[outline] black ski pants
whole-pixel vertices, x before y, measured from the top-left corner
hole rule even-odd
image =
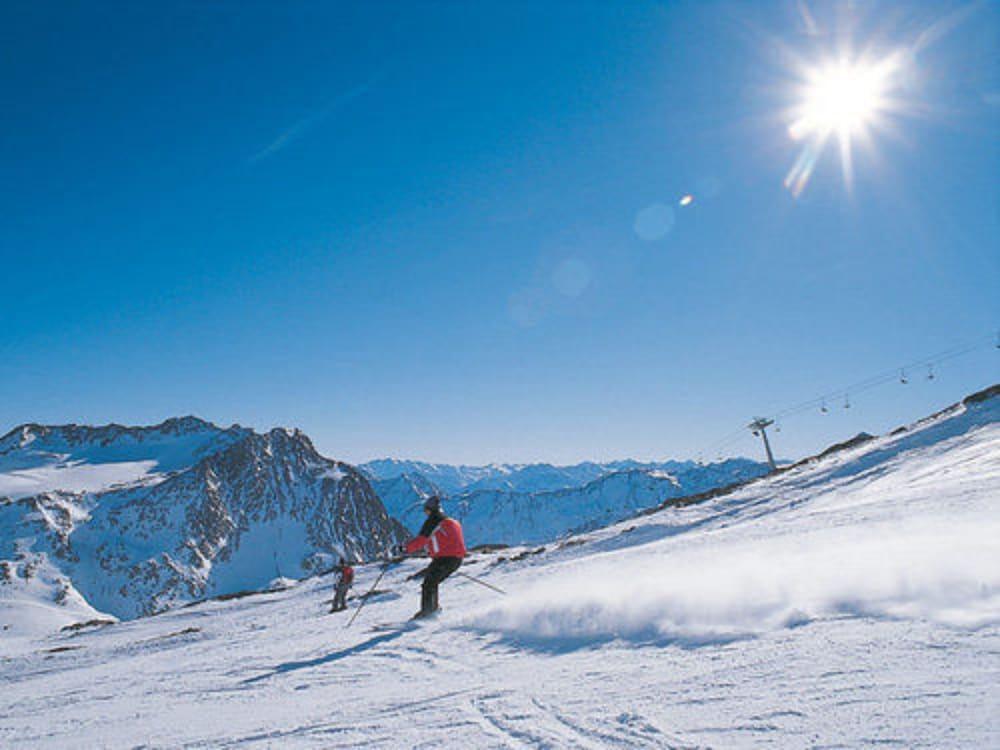
[[[442,557],[434,559],[425,571],[422,587],[421,613],[426,615],[439,610],[438,595],[438,585],[455,572],[462,565],[462,558],[456,557]]]

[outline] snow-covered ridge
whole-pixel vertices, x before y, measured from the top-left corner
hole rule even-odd
[[[50,491],[95,492],[117,485],[160,480],[165,474],[188,468],[203,457],[247,436],[251,431],[236,425],[225,429],[191,416],[167,420],[152,427],[131,427],[115,424],[98,427],[76,425],[50,426],[27,424],[16,428],[0,439],[0,497],[19,498]]]
[[[222,429],[193,415],[166,420],[158,425],[148,426],[127,426],[114,423],[98,426],[72,424],[64,425],[44,425],[29,423],[15,428],[0,439],[0,455],[24,447],[34,443],[44,444],[48,449],[55,445],[72,446],[103,447],[158,440],[169,437],[179,437],[199,433],[217,433]]]
[[[668,473],[687,470],[697,466],[693,461],[640,462],[628,459],[608,462],[583,462],[571,465],[559,466],[546,463],[516,464],[495,463],[481,466],[455,465],[396,459],[378,459],[358,466],[374,479],[381,481],[410,477],[434,486],[436,492],[449,495],[463,494],[483,490],[495,490],[521,492],[543,492],[576,488],[613,473],[632,470],[662,471]]]

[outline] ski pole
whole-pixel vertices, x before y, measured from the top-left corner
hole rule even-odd
[[[492,590],[503,595],[507,595],[507,592],[499,588],[477,578],[473,576],[460,572],[456,574],[479,584]]]
[[[385,564],[376,580],[369,591],[363,598],[361,603],[354,613],[345,627],[345,629],[350,627],[353,623],[357,616],[363,608],[381,580],[389,568],[393,564],[393,560],[389,560]]]

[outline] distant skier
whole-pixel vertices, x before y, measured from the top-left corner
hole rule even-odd
[[[417,619],[427,617],[433,614],[439,609],[438,596],[438,585],[458,569],[467,553],[460,523],[456,520],[448,517],[442,511],[440,498],[433,496],[425,500],[424,507],[427,518],[418,535],[403,546],[403,551],[408,554],[413,554],[426,547],[432,561],[423,574],[421,609],[413,618]]]
[[[354,578],[354,570],[347,562],[345,558],[341,557],[337,568],[338,576],[335,586],[335,592],[332,604],[331,612],[337,612],[346,609],[346,598]]]

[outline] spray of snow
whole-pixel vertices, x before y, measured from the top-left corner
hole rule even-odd
[[[923,618],[958,627],[977,628],[1000,622],[1000,521],[994,516],[973,520],[923,519],[918,523],[858,526],[685,549],[660,549],[654,554],[566,565],[522,595],[474,616],[473,627],[528,640],[602,641],[612,639],[672,641],[692,645],[738,639],[774,629],[804,624],[813,619],[848,615],[874,617]]]

